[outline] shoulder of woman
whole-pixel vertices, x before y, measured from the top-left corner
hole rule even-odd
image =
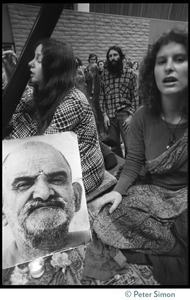
[[[141,120],[142,121],[148,119],[150,115],[150,113],[147,107],[143,105],[139,107],[136,111],[133,116],[133,119],[137,120]]]
[[[71,90],[71,94],[70,95],[72,98],[73,99],[80,101],[83,100],[81,101],[85,100],[87,101],[85,94],[79,89],[76,87],[75,87]]]
[[[141,105],[136,111],[134,115],[139,116],[146,114],[146,107],[143,105]]]
[[[83,107],[85,103],[88,103],[88,101],[84,93],[77,88],[78,87],[75,87],[70,90],[70,91],[60,103],[59,108],[64,109],[65,109],[66,106],[73,108],[77,106],[79,107]]]

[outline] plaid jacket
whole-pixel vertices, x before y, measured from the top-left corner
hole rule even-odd
[[[133,115],[139,106],[139,99],[137,87],[137,77],[133,70],[127,67],[125,67],[120,77],[117,77],[109,72],[107,69],[104,69],[101,79],[100,94],[99,101],[101,110],[103,115],[107,114],[108,117],[112,118],[116,116],[118,110],[126,108],[130,115]]]
[[[84,94],[74,87],[69,94],[62,101],[57,108],[55,112],[52,120],[45,132],[45,134],[51,134],[68,131],[72,131],[77,134],[78,140],[84,186],[87,194],[102,183],[104,172],[104,163],[102,153],[99,144],[97,130],[94,116],[91,108]],[[32,98],[32,91],[26,90],[12,117],[11,122],[13,129],[9,136],[6,138],[23,138],[29,136],[37,135],[37,125],[35,121],[32,117],[34,108]]]

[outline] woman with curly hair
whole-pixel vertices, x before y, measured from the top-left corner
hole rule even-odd
[[[33,92],[29,93],[25,92],[21,100],[16,109],[11,121],[12,131],[7,138],[22,138],[35,135],[51,134],[68,131],[72,131],[77,134],[81,161],[82,172],[85,190],[87,194],[94,190],[102,183],[104,174],[104,164],[99,142],[95,119],[91,108],[84,94],[75,87],[76,63],[72,49],[68,44],[57,41],[53,39],[45,39],[37,43],[35,50],[35,55],[33,60],[28,63],[31,73],[30,83],[33,87]]]
[[[140,74],[139,91],[144,103],[136,112],[131,123],[128,144],[128,152],[125,163],[117,183],[113,190],[99,199],[99,209],[103,206],[94,222],[94,228],[99,238],[106,244],[122,249],[129,262],[137,263],[143,261],[153,266],[153,274],[160,284],[187,284],[187,187],[188,181],[187,170],[188,162],[187,158],[188,104],[188,33],[174,28],[160,37],[151,48],[141,65]]]

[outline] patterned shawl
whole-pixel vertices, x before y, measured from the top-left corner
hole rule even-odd
[[[154,173],[161,174],[166,173],[169,171],[173,171],[179,167],[181,165],[187,160],[187,153],[188,147],[187,143],[188,135],[188,131],[187,128],[182,138],[176,142],[173,146],[163,153],[158,157],[152,160],[146,162],[145,171],[146,172],[147,171],[153,174]]]
[[[146,184],[144,185],[137,184],[129,188],[126,194],[116,210],[111,215],[109,212],[110,204],[103,207],[95,217],[93,227],[99,239],[107,245],[122,249],[126,249],[147,254],[162,254],[170,252],[177,243],[177,239],[174,233],[175,222],[179,216],[187,210],[187,189],[186,187],[176,191],[172,191],[161,187]],[[177,169],[187,158],[187,130],[183,137],[168,150],[154,160],[146,162],[146,171],[153,173],[162,173]]]

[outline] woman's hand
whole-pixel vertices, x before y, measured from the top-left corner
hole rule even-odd
[[[101,200],[101,206],[100,208],[104,206],[104,205],[108,203],[112,203],[112,205],[109,211],[110,214],[113,213],[120,203],[122,199],[122,195],[119,193],[115,191],[112,191],[108,193],[103,196]]]

